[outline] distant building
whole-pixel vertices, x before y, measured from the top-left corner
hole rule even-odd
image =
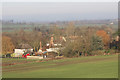
[[[22,43],[18,45],[18,48],[21,49],[32,49],[32,47],[28,44],[24,44]]]
[[[112,22],[109,24],[113,25],[115,23]]]
[[[26,52],[33,52],[33,48],[28,44],[19,44],[19,45],[18,49],[14,49],[14,54],[13,52],[12,57],[22,57],[22,55]]]
[[[54,47],[57,47],[63,45],[61,44],[53,44]],[[51,45],[49,44],[49,43],[45,45],[47,46]]]

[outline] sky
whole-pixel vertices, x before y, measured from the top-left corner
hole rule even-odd
[[[37,22],[46,22],[63,21],[80,20],[87,20],[110,19],[117,19],[118,15],[118,2],[86,2],[13,2],[15,1],[11,2],[4,1],[2,4],[2,19],[5,20],[11,20],[18,21]]]
[[[119,2],[119,0],[1,0],[1,2]]]

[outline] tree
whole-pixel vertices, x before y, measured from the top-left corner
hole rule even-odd
[[[92,37],[92,46],[91,44],[92,50],[96,51],[94,50],[102,50],[103,48],[103,43],[101,38],[95,35]]]
[[[10,37],[4,36],[2,36],[2,54],[6,55],[8,53],[12,53],[14,48],[15,48]]]
[[[102,38],[102,40],[104,44],[105,49],[107,49],[109,45],[110,39],[110,37],[104,30],[100,30],[96,32],[96,35]]]
[[[73,22],[70,22],[67,27],[66,29],[66,33],[67,37],[71,36],[75,36],[75,27]]]
[[[77,33],[76,36],[77,36],[76,39],[72,40],[71,39],[67,40],[66,45],[65,43],[65,48],[63,50],[64,55],[68,57],[78,56],[83,55],[92,55],[92,51],[100,50],[103,49],[103,45],[102,40],[101,38],[95,35],[94,34],[95,29],[94,31],[93,29],[88,27],[89,28],[83,28],[78,30],[80,31],[75,33]],[[80,54],[81,53],[83,54]]]
[[[69,57],[74,56],[79,56],[82,51],[83,55],[85,54],[89,54],[90,53],[92,49],[91,44],[92,46],[92,33],[91,35],[89,29],[87,29],[83,31],[79,31],[82,33],[78,34],[80,35],[76,34],[76,39],[70,40],[72,39],[67,40],[65,48],[63,51],[64,51],[65,56]]]
[[[59,25],[52,25],[50,28],[50,32],[51,34],[49,35],[54,35],[54,40],[55,42],[59,42],[59,38],[61,34],[60,31],[59,27],[57,26]]]
[[[30,35],[26,35],[27,40],[26,44],[27,43],[33,47],[31,48],[39,48],[40,46],[39,42],[40,44],[40,41],[42,41],[42,45],[45,40],[41,40],[44,39],[44,36],[42,36],[42,33],[38,31],[30,31],[32,32],[28,34]]]

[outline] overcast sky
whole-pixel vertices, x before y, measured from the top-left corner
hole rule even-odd
[[[9,2],[7,3],[3,3],[2,6],[2,10],[3,20],[8,20],[12,19],[16,21],[33,21],[31,22],[40,21],[62,21],[79,20],[84,20],[103,19],[117,19],[118,15],[118,3],[116,2],[70,2],[72,3],[68,2],[36,2]]]

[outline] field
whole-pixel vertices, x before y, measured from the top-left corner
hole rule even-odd
[[[93,56],[85,57],[73,58],[69,58],[54,60],[47,60],[49,61],[43,60],[35,60],[17,59],[5,58],[1,61],[3,61],[3,70],[2,74],[3,78],[117,78],[118,76],[118,55],[109,55],[105,56]],[[10,65],[7,65],[8,64]]]
[[[31,30],[35,27],[43,27],[41,26],[47,27],[47,28],[51,26],[51,24],[50,23],[44,24],[36,24],[38,23],[34,24],[22,24],[24,23],[20,24],[14,23],[16,24],[10,23],[5,23],[1,25],[0,26],[1,28],[2,26],[2,32],[12,32],[17,30],[18,32],[20,29],[24,29],[26,31],[33,31]],[[93,23],[89,24],[75,24],[76,27],[96,27],[94,26],[98,27],[102,27],[100,26],[105,25],[105,24],[100,23],[102,24],[95,23],[97,24],[91,24]],[[106,25],[107,26],[111,26],[115,29],[117,30],[118,26],[117,24],[112,24],[114,25]],[[59,24],[59,27],[66,27],[67,25],[63,23]]]

